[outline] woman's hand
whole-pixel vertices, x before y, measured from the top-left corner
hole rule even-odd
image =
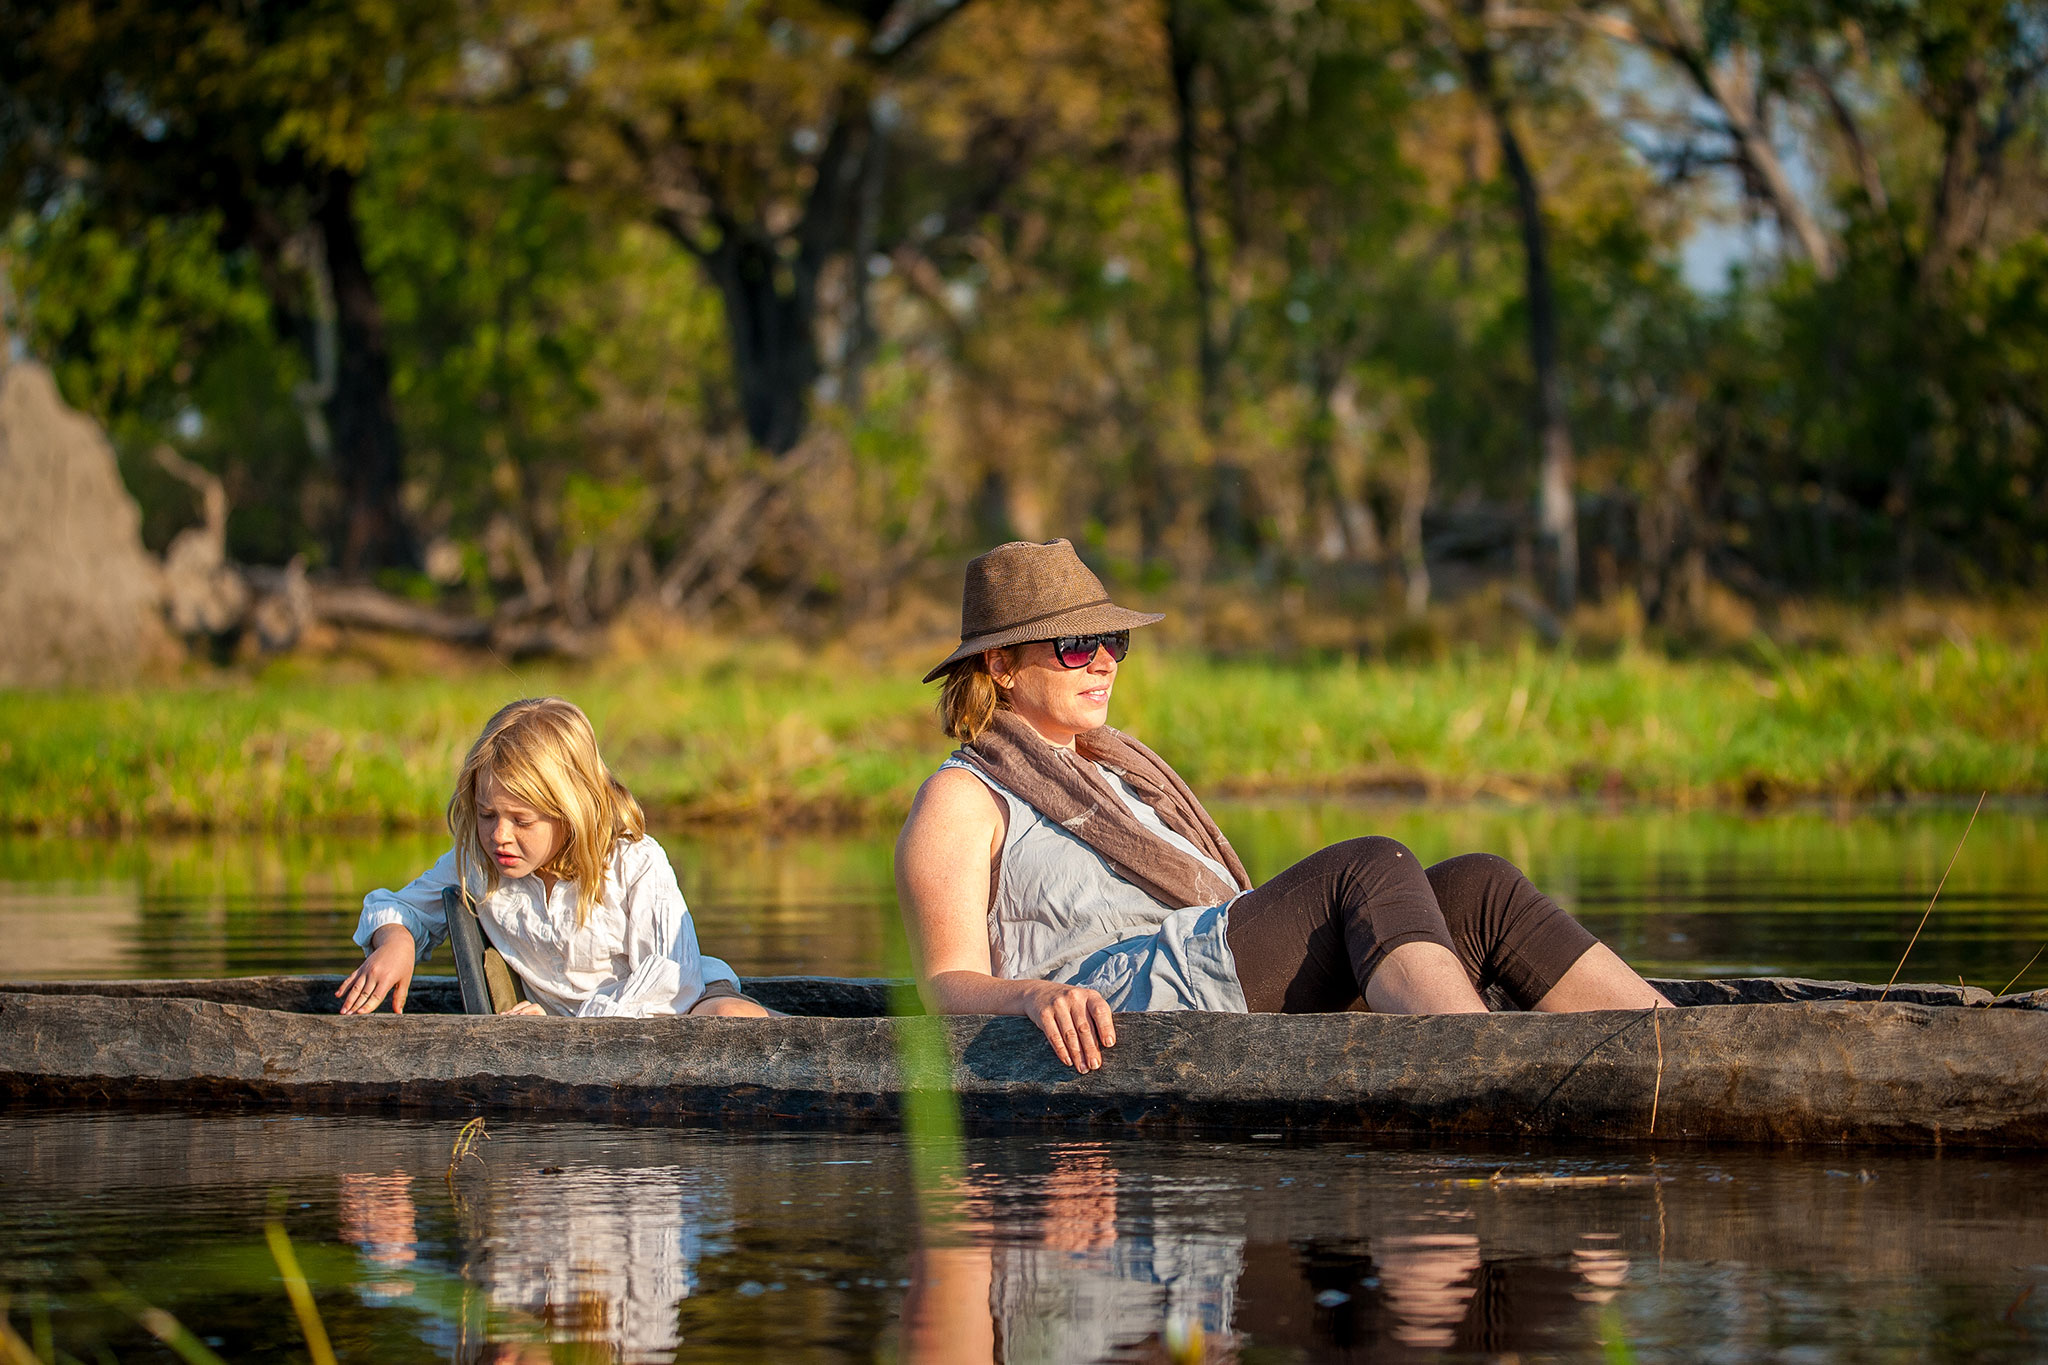
[[[521,1001],[500,1013],[504,1015],[520,1015],[543,1016],[546,1012],[540,1004],[530,1001]]]
[[[343,1000],[341,1014],[346,1015],[372,1013],[389,994],[392,1000],[392,1012],[401,1015],[416,961],[416,941],[408,930],[398,924],[387,924],[377,929],[372,939],[372,950],[364,962],[342,982],[335,994]]]
[[[1026,991],[1025,1005],[1021,1012],[1039,1025],[1062,1063],[1083,1074],[1102,1067],[1102,1050],[1115,1046],[1115,1035],[1112,1012],[1106,1001],[1094,989],[1050,981],[1015,982]]]

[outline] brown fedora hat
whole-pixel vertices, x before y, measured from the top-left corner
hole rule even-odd
[[[1060,539],[1045,543],[1012,542],[1001,545],[968,563],[963,594],[961,645],[921,681],[931,682],[960,660],[980,652],[1023,642],[1121,630],[1158,623],[1163,615],[1136,612],[1112,604],[1100,580],[1083,564],[1068,540]]]

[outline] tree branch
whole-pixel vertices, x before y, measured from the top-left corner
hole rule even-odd
[[[1858,122],[1831,75],[1814,62],[1808,62],[1803,69],[1807,79],[1819,92],[1848,147],[1869,207],[1879,219],[1890,221],[1890,200],[1883,179],[1881,169],[1868,143],[1863,136]]]
[[[1718,108],[1742,161],[1792,239],[1823,279],[1833,277],[1839,261],[1830,236],[1795,190],[1760,118],[1763,84],[1714,60],[1700,27],[1683,0],[1659,0],[1663,34],[1654,34],[1639,24],[1609,14],[1591,14],[1578,21],[1619,41],[1632,43],[1664,55],[1684,71],[1701,94]]]
[[[948,21],[967,4],[969,0],[898,0],[877,29],[869,45],[869,55],[880,64],[890,64],[918,45],[925,37]]]

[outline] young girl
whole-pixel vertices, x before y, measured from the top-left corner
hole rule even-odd
[[[446,813],[454,842],[450,851],[400,892],[379,889],[366,896],[355,939],[368,957],[341,985],[342,1014],[369,1013],[390,994],[394,1013],[402,1011],[413,969],[447,933],[441,893],[458,884],[476,910],[487,938],[521,980],[529,998],[509,1012],[583,1017],[687,1014],[762,1017],[771,1012],[741,993],[733,970],[719,959],[701,956],[687,906],[665,853],[646,833],[642,808],[602,762],[590,722],[579,708],[557,697],[514,701],[491,718],[465,760]]]

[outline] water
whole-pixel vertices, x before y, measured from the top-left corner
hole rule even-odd
[[[305,1347],[263,1233],[273,1219],[289,1233],[342,1360],[1292,1361],[1409,1359],[2036,1360],[2048,1335],[2048,1169],[2025,1154],[1183,1142],[972,1136],[956,1147],[872,1135],[744,1134],[490,1120],[480,1156],[447,1175],[457,1124],[383,1118],[17,1110],[0,1114],[0,1287],[13,1328],[79,1359],[175,1359],[104,1293],[112,1283],[176,1315],[226,1360],[305,1359]],[[1257,878],[1324,843],[1364,831],[1396,834],[1427,860],[1475,847],[1505,852],[1646,972],[1888,977],[1969,819],[1967,807],[1740,815],[1293,803],[1219,808]],[[0,841],[0,977],[165,976],[342,969],[362,889],[405,879],[440,851],[430,837],[334,840]],[[898,971],[886,839],[667,838],[708,947],[748,973]],[[2048,936],[2048,850],[2037,809],[2016,805],[1980,817],[1905,976],[2004,987]],[[2018,984],[2048,986],[2048,958]]]
[[[1793,974],[1884,980],[1891,974],[1970,818],[1966,804],[1847,812],[1805,810],[1764,815],[1472,806],[1450,808],[1298,802],[1216,807],[1257,880],[1325,844],[1364,832],[1396,835],[1429,860],[1479,848],[1505,853],[1646,973],[1685,976]],[[365,889],[402,884],[446,847],[431,836],[339,839],[0,840],[0,977],[184,976],[346,970],[361,958],[349,940]],[[666,838],[706,948],[746,974],[810,973],[876,975],[901,971],[887,836],[765,838],[737,834]],[[2036,805],[1989,807],[1979,818],[1910,962],[1912,978],[2004,987],[2048,939],[2048,830]],[[2048,954],[2018,978],[2016,989],[2048,986]]]
[[[341,1358],[384,1362],[517,1360],[1045,1361],[1225,1360],[1598,1359],[1625,1346],[1640,1361],[2036,1359],[2047,1333],[2048,1187],[2040,1161],[1983,1156],[1247,1144],[970,1139],[922,1198],[902,1141],[870,1136],[722,1134],[493,1121],[482,1157],[445,1176],[454,1124],[359,1118],[17,1113],[0,1119],[0,1281],[11,1287],[17,1331],[42,1316],[57,1344],[77,1358],[170,1359],[131,1319],[98,1301],[83,1265],[176,1317],[229,1360],[290,1359],[304,1350],[262,1230],[274,1218],[289,1232]]]

